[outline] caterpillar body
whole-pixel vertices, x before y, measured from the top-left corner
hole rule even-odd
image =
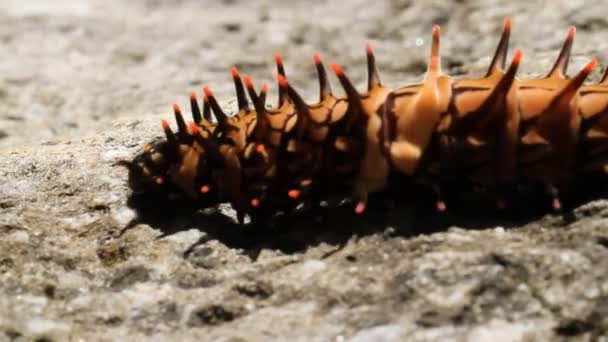
[[[275,108],[266,108],[266,84],[257,92],[251,79],[232,69],[239,109],[233,116],[226,115],[209,88],[204,87],[204,103],[201,111],[195,93],[190,94],[193,123],[187,124],[178,105],[173,106],[178,132],[173,132],[166,121],[161,121],[166,140],[145,145],[143,152],[132,161],[118,162],[129,168],[129,183],[134,192],[155,193],[179,192],[191,198],[202,208],[226,202],[233,206],[241,223],[247,214],[255,222],[263,222],[278,213],[288,213],[305,204],[334,206],[348,198],[354,204],[354,212],[361,215],[366,209],[370,194],[388,190],[393,193],[408,195],[414,190],[411,184],[421,184],[427,195],[431,193],[438,211],[444,211],[460,193],[473,192],[492,198],[497,208],[507,208],[517,202],[522,188],[545,195],[549,207],[559,211],[575,189],[576,180],[592,176],[602,178],[608,171],[608,71],[598,84],[585,85],[584,81],[598,63],[594,58],[571,79],[565,76],[576,28],[570,26],[565,42],[553,67],[546,77],[539,79],[517,79],[516,75],[523,53],[518,49],[507,67],[507,56],[512,19],[507,18],[495,53],[486,75],[477,79],[453,79],[442,72],[439,51],[440,27],[433,27],[431,52],[427,72],[420,83],[393,89],[386,87],[380,80],[371,46],[367,44],[368,91],[360,94],[338,64],[330,65],[344,90],[345,97],[334,96],[324,66],[318,54],[313,56],[319,78],[320,98],[318,103],[308,105],[287,80],[281,56],[276,55],[279,102]]]

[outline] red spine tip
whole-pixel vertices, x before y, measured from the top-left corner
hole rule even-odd
[[[372,55],[373,53],[373,49],[370,43],[368,41],[365,45],[366,52],[368,55]]]
[[[204,193],[204,194],[209,192],[210,191],[210,187],[207,185],[203,185],[202,187],[201,185],[200,192],[203,193]]]
[[[288,82],[286,78],[279,74],[278,76],[277,74],[277,79],[279,83],[280,86],[284,88],[288,87]]]
[[[288,196],[292,199],[298,199],[300,196],[300,191],[296,189],[293,189],[288,191]]]
[[[205,94],[206,97],[212,97],[213,95],[212,91],[211,90],[208,86],[204,86],[203,90]]]
[[[433,28],[433,35],[434,37],[438,37],[440,34],[440,32],[441,30],[439,25],[434,25]]]
[[[231,69],[231,73],[234,78],[239,77],[239,73],[237,68],[234,65]]]
[[[552,206],[555,211],[557,211],[561,209],[561,202],[558,198],[554,198],[552,202]]]
[[[321,59],[319,54],[318,53],[314,53],[313,55],[313,59],[316,65],[317,64],[321,64]]]
[[[275,57],[276,64],[281,65],[283,64],[283,58],[281,54],[276,52]]]
[[[590,73],[597,65],[598,62],[596,58],[593,58],[587,65],[584,70],[586,73]]]
[[[438,201],[437,204],[437,211],[441,212],[445,212],[447,208],[445,202],[441,201]]]
[[[263,154],[265,151],[265,146],[264,144],[260,144],[256,146],[256,152],[260,153],[258,154]]]
[[[260,204],[260,200],[258,198],[255,198],[251,199],[250,203],[252,207],[258,207]]]
[[[175,113],[181,112],[180,108],[178,104],[173,104],[173,108],[174,112],[177,112]]]
[[[246,87],[251,88],[253,87],[253,83],[251,79],[248,75],[244,75],[243,78],[244,84],[245,82]]]
[[[198,126],[193,122],[191,123],[190,124],[190,128],[192,135],[198,134],[199,132],[200,131]]]
[[[162,185],[164,183],[164,179],[161,177],[156,177],[155,179],[155,183],[159,185]]]
[[[519,65],[520,62],[522,58],[523,54],[523,53],[521,49],[517,49],[514,54],[512,64]]]
[[[170,130],[170,128],[169,124],[166,120],[162,120],[161,123],[163,129],[167,131],[168,130]]]
[[[364,212],[366,208],[366,204],[363,202],[358,202],[355,208],[355,213],[358,215],[360,215]]]
[[[268,89],[268,88],[267,84],[264,83],[261,90],[263,94],[267,93]]]
[[[330,66],[336,75],[341,76],[344,74],[343,70],[341,66],[337,64],[331,64]]]
[[[572,41],[574,38],[576,34],[576,28],[574,26],[570,26],[568,30],[567,40]]]
[[[197,96],[196,92],[193,91],[189,93],[189,96],[191,100],[195,100],[197,97]]]
[[[504,26],[503,30],[506,32],[510,32],[511,30],[512,22],[512,18],[509,16],[507,16],[504,21]]]

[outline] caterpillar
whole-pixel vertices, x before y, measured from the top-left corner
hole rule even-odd
[[[335,96],[320,56],[315,53],[313,57],[319,80],[319,102],[308,105],[288,81],[281,55],[277,54],[278,105],[272,108],[266,106],[268,87],[264,84],[258,93],[250,77],[240,75],[236,67],[232,69],[239,112],[229,116],[223,111],[210,88],[205,85],[202,110],[195,93],[190,94],[192,122],[187,124],[178,105],[173,106],[177,132],[172,131],[167,121],[161,121],[166,139],[145,145],[143,152],[130,161],[118,162],[129,169],[129,184],[133,192],[162,194],[177,192],[192,199],[200,209],[227,202],[236,210],[239,223],[249,216],[253,222],[264,222],[278,213],[290,213],[302,207],[334,207],[348,199],[357,215],[366,211],[371,194],[388,191],[399,196],[412,196],[419,191],[432,197],[437,210],[444,211],[464,193],[475,193],[492,200],[496,208],[503,209],[518,204],[523,193],[533,193],[555,211],[560,211],[576,191],[578,179],[599,179],[601,183],[608,170],[608,70],[597,84],[583,84],[598,63],[594,58],[572,78],[565,76],[576,30],[571,26],[555,63],[546,77],[538,79],[517,79],[516,74],[524,53],[518,49],[507,66],[507,57],[512,20],[506,17],[501,37],[487,73],[476,79],[453,79],[442,71],[440,57],[440,26],[433,27],[431,50],[427,70],[421,82],[397,88],[389,88],[381,82],[371,44],[366,44],[368,79],[366,92],[360,93],[338,64],[330,65],[344,91],[344,96]]]

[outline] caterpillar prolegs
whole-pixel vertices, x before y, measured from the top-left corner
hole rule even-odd
[[[442,71],[439,52],[440,27],[433,27],[431,51],[427,72],[420,83],[392,89],[381,83],[371,45],[366,45],[368,85],[366,93],[360,93],[338,64],[330,65],[345,92],[343,97],[336,96],[331,88],[325,68],[318,54],[313,55],[320,86],[319,102],[308,105],[288,81],[281,56],[276,55],[279,104],[271,109],[266,106],[267,85],[257,92],[251,79],[232,69],[239,111],[231,116],[225,114],[209,87],[204,88],[204,102],[201,110],[195,93],[189,94],[193,122],[187,124],[178,105],[173,106],[178,131],[173,132],[166,121],[161,121],[166,140],[145,145],[143,152],[132,161],[119,162],[129,168],[129,183],[134,192],[161,193],[177,192],[189,197],[201,208],[227,202],[236,210],[239,222],[247,215],[259,222],[279,213],[289,213],[304,205],[333,207],[347,199],[351,201],[355,213],[362,214],[366,209],[370,194],[388,190],[399,196],[410,196],[415,189],[431,194],[439,211],[444,211],[460,193],[478,193],[494,200],[496,208],[508,208],[519,200],[522,192],[538,192],[554,210],[560,210],[579,179],[593,177],[601,182],[608,171],[608,71],[598,84],[585,85],[584,81],[598,63],[594,58],[572,78],[565,77],[576,28],[571,26],[556,62],[546,77],[538,79],[516,79],[516,73],[522,59],[522,50],[517,50],[507,66],[511,19],[507,17],[497,48],[486,75],[476,79],[452,79]]]

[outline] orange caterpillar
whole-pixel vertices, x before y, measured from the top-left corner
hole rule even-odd
[[[531,189],[544,194],[553,208],[559,210],[572,191],[577,179],[589,176],[604,176],[608,170],[608,71],[598,85],[583,85],[584,81],[598,63],[594,59],[572,79],[565,76],[575,31],[571,26],[558,58],[548,76],[540,79],[516,79],[516,73],[523,54],[518,49],[507,68],[506,59],[512,19],[506,18],[501,38],[487,74],[483,78],[455,80],[442,72],[439,54],[440,28],[434,26],[429,67],[421,83],[393,89],[384,86],[380,81],[371,47],[367,45],[368,88],[366,93],[359,93],[339,65],[330,65],[344,89],[345,97],[336,97],[332,92],[324,67],[318,54],[313,55],[321,87],[319,103],[307,104],[287,81],[281,57],[277,55],[279,94],[278,107],[266,109],[266,85],[257,93],[249,77],[241,78],[236,68],[232,69],[239,111],[231,116],[224,114],[209,87],[204,88],[204,104],[201,112],[194,92],[190,96],[193,122],[186,123],[177,104],[174,109],[178,130],[174,133],[166,121],[161,122],[167,140],[144,146],[144,152],[131,161],[119,162],[129,168],[129,182],[134,192],[161,193],[172,191],[188,195],[204,208],[228,201],[237,212],[239,223],[247,215],[260,222],[279,212],[289,212],[303,204],[334,206],[345,199],[352,200],[356,214],[365,212],[369,194],[387,190],[408,196],[413,190],[412,184],[427,184],[426,193],[433,193],[438,211],[445,211],[450,197],[463,192],[483,193],[494,199],[498,208],[508,207],[517,201],[519,189]]]

